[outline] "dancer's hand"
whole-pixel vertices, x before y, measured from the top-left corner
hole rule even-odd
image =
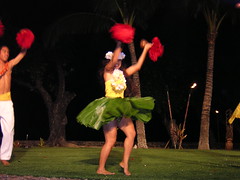
[[[148,42],[147,40],[143,39],[140,41],[140,47],[145,49],[148,50],[152,47],[153,44]]]
[[[154,45],[151,43],[147,42],[144,47],[144,49],[148,50],[147,51]]]

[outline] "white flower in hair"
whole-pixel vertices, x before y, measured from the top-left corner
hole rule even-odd
[[[122,52],[121,52],[118,58],[119,59],[123,60],[125,58],[125,54]]]
[[[109,51],[105,54],[105,58],[111,60],[113,55],[113,52]],[[122,60],[123,59],[125,58],[125,55],[122,51],[119,55],[118,59]]]
[[[109,51],[105,54],[105,58],[111,60],[113,55],[114,54],[110,51]]]

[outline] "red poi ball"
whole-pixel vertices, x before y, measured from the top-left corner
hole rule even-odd
[[[238,4],[235,4],[235,8],[240,8],[240,3],[236,3]]]

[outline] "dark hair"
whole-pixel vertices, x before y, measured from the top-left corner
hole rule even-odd
[[[104,81],[103,77],[104,71],[105,66],[108,64],[109,60],[108,59],[104,59],[101,64],[101,66],[98,72],[98,77],[100,84],[103,88],[104,90]]]
[[[8,49],[8,45],[2,44],[0,44],[0,51],[3,47],[7,47]]]

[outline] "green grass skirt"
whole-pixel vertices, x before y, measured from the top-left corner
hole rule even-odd
[[[97,99],[88,104],[78,115],[77,118],[77,122],[91,128],[98,130],[100,129],[102,125],[106,124],[109,122],[121,117],[130,117],[134,120],[139,120],[145,123],[151,120],[152,116],[151,112],[153,109],[155,104],[154,103],[155,100],[151,97],[145,97],[139,98],[135,97],[117,98],[113,98],[104,97]]]

